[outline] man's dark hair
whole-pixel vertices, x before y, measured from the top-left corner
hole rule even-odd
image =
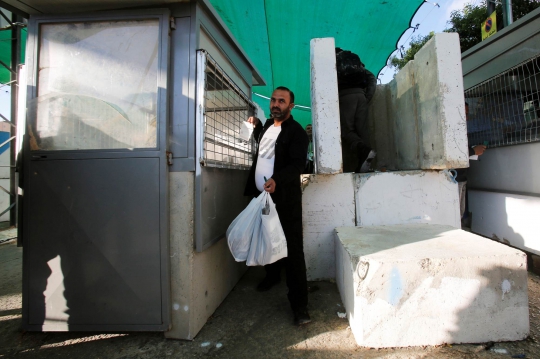
[[[294,103],[294,94],[291,90],[286,87],[282,86],[280,86],[274,89],[277,90],[288,91],[290,96],[290,103]]]

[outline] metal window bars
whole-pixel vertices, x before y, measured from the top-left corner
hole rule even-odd
[[[255,113],[255,106],[243,92],[206,51],[199,50],[199,56],[204,67],[204,87],[199,89],[204,93],[197,96],[202,103],[198,104],[202,110],[202,120],[200,124],[202,128],[202,150],[200,154],[200,162],[202,166],[237,169],[249,169],[252,163],[252,151],[253,139],[246,140],[239,137],[242,123]]]
[[[465,91],[465,100],[469,109],[467,124],[469,146],[483,144],[489,147],[498,147],[540,141],[540,94],[539,90],[540,80],[540,55],[537,55]]]

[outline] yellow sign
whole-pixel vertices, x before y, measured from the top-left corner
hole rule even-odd
[[[482,24],[481,28],[482,34],[482,41],[491,36],[497,32],[496,17],[496,12],[494,11]]]

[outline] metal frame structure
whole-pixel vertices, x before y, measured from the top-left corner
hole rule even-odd
[[[19,103],[19,83],[21,67],[21,29],[27,26],[20,12],[13,8],[5,9],[11,12],[11,19],[3,12],[4,5],[2,2],[0,9],[0,15],[9,23],[8,27],[0,29],[0,31],[11,31],[11,64],[6,64],[0,61],[0,66],[4,67],[10,71],[11,75],[9,83],[5,84],[12,86],[11,97],[11,114],[9,119],[1,113],[0,116],[1,120],[7,122],[11,125],[11,129],[10,138],[0,145],[0,147],[10,143],[10,161],[9,165],[10,171],[10,185],[9,190],[0,186],[0,190],[6,192],[10,197],[10,203],[9,207],[1,212],[0,216],[10,211],[10,225],[13,226],[17,225],[17,202],[18,186],[16,182],[16,160],[18,155],[17,150],[18,146],[13,141],[17,136],[17,123]]]
[[[200,143],[203,147],[200,151],[201,155],[200,160],[201,165],[212,167],[227,168],[250,169],[252,162],[252,145],[253,141],[242,139],[240,133],[242,124],[249,116],[254,114],[255,106],[249,99],[209,54],[203,50],[199,50],[205,54],[204,69],[201,75],[200,100],[204,101],[198,105],[203,109],[201,125],[204,126],[203,135]]]
[[[218,64],[206,51],[200,49],[197,53],[196,102],[195,130],[196,134],[196,162],[195,217],[195,249],[201,252],[223,238],[227,227],[237,214],[245,207],[247,198],[243,196],[243,189],[252,161],[252,148],[253,140],[246,141],[239,138],[240,126],[249,116],[254,114],[255,106]],[[219,121],[216,121],[216,112],[221,113]],[[218,92],[213,97],[212,92]]]
[[[540,141],[540,59],[540,55],[537,55],[465,91],[465,99],[469,107],[468,122],[467,120],[468,129],[469,145],[479,145],[483,144],[489,147],[498,147]]]

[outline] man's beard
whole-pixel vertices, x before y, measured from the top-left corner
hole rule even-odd
[[[287,118],[290,113],[290,110],[286,109],[288,110],[281,111],[278,107],[271,109],[271,117],[275,119],[283,119]]]

